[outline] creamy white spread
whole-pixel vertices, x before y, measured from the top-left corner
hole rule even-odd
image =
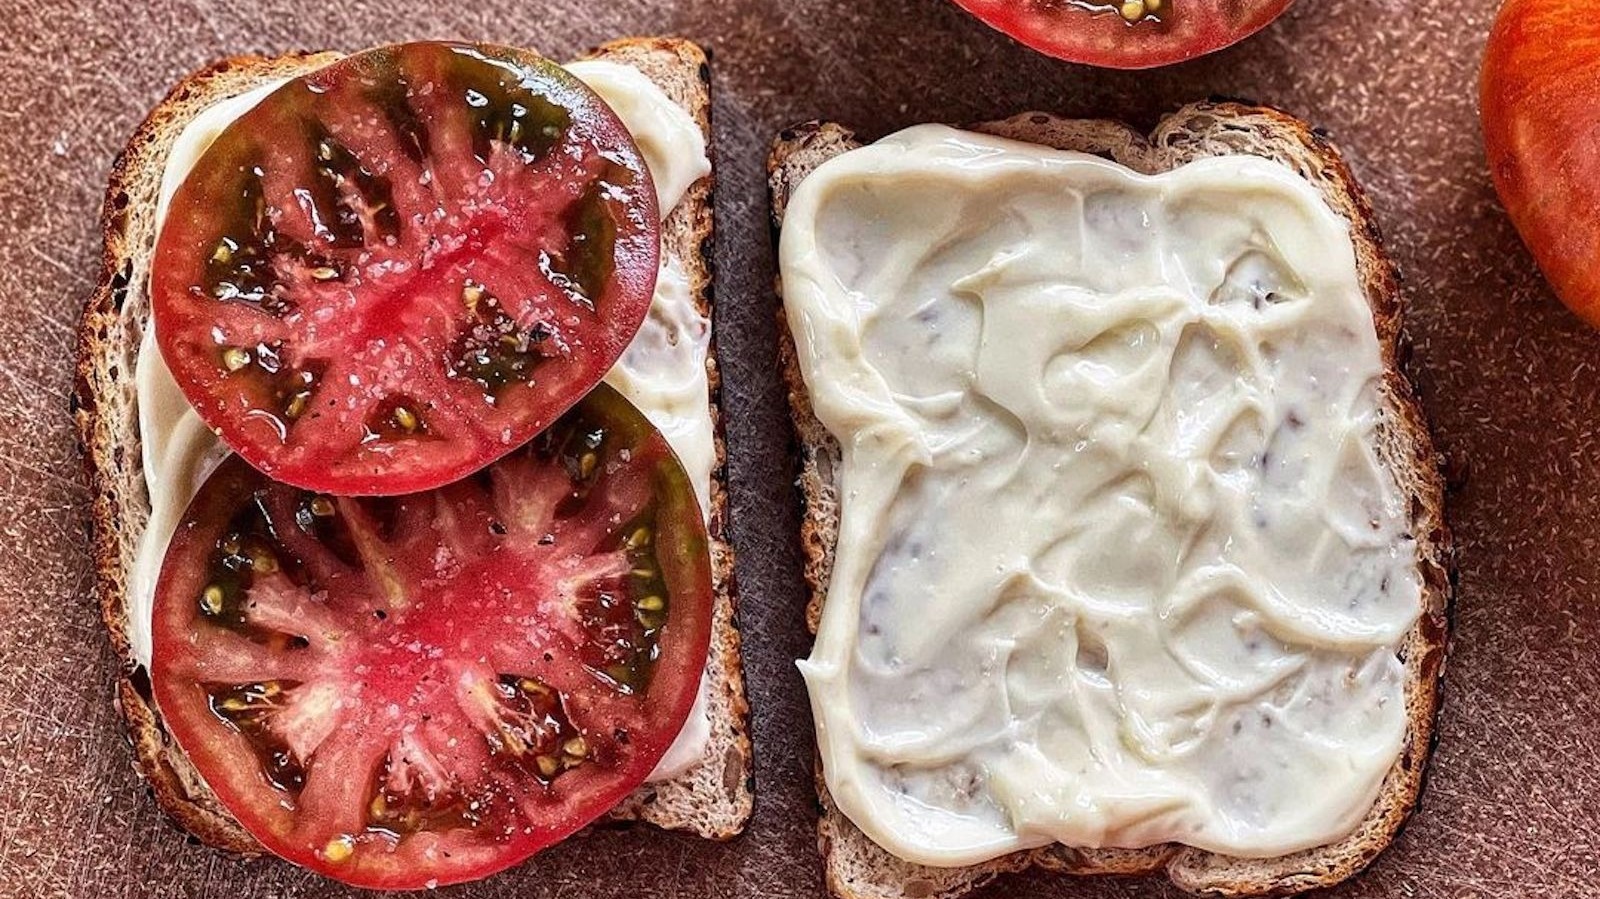
[[[625,395],[660,429],[688,471],[702,509],[709,513],[715,449],[706,366],[711,322],[696,308],[693,293],[679,261],[664,251],[653,302],[643,327],[605,380]],[[128,635],[134,659],[149,667],[152,649],[151,631],[155,588],[168,543],[188,504],[211,471],[229,452],[184,398],[156,346],[153,320],[144,334],[136,370],[143,467],[152,509],[129,580]],[[643,73],[627,65],[589,59],[565,67],[599,94],[627,125],[649,166],[664,216],[676,207],[694,183],[711,171],[705,141],[698,124]],[[284,82],[276,81],[210,106],[189,123],[176,141],[163,174],[157,209],[158,232],[171,197],[208,147],[225,128]],[[703,678],[698,698],[678,738],[651,774],[651,781],[671,779],[697,763],[705,754],[711,728],[706,707],[709,686]]]
[[[1295,172],[1255,156],[1204,159],[1152,178],[1101,159],[931,125],[915,127],[827,162],[806,178],[789,203],[779,253],[787,314],[816,416],[841,443],[839,539],[819,635],[804,663],[828,788],[841,810],[876,842],[906,861],[959,866],[1058,841],[1077,848],[1142,847],[1171,841],[1238,856],[1271,857],[1338,841],[1365,817],[1400,750],[1407,723],[1398,648],[1421,611],[1418,560],[1401,493],[1377,454],[1381,350],[1360,284],[1348,224]]]

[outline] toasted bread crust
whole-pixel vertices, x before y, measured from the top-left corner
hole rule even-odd
[[[184,78],[144,120],[112,167],[100,220],[104,248],[99,283],[80,322],[76,379],[72,405],[90,485],[95,589],[106,631],[123,665],[116,695],[140,771],[162,809],[189,833],[210,846],[247,855],[263,852],[258,842],[222,807],[165,729],[150,693],[147,674],[133,659],[127,637],[127,586],[133,555],[150,510],[141,462],[133,383],[138,348],[149,310],[145,287],[153,247],[155,200],[167,156],[183,127],[204,107],[268,81],[302,74],[340,58],[338,53],[298,53],[275,57],[240,56],[221,61]],[[720,381],[714,350],[707,362],[717,452],[709,519],[716,598],[710,675],[712,732],[706,760],[672,781],[644,786],[609,814],[613,821],[641,820],[721,840],[741,832],[753,805],[748,718],[737,629],[732,550],[726,539],[725,451],[719,403]],[[607,43],[590,55],[638,67],[690,113],[710,140],[709,72],[703,50],[689,41],[662,38],[633,38]],[[711,177],[698,181],[663,225],[664,250],[680,259],[701,313],[711,315]]]
[[[710,708],[712,734],[706,761],[668,782],[644,785],[609,815],[613,821],[643,820],[665,828],[689,830],[708,838],[726,840],[740,833],[753,808],[753,766],[739,632],[736,623],[737,598],[733,550],[727,539],[728,504],[725,431],[720,401],[721,381],[714,328],[707,363],[716,457],[709,518],[716,597],[712,656],[707,665],[713,687]],[[664,38],[634,38],[607,43],[591,54],[640,69],[689,111],[705,135],[713,158],[709,64],[703,49],[689,41]],[[712,177],[697,182],[664,223],[665,250],[686,263],[685,267],[699,312],[712,316],[713,247],[712,242]]]
[[[1420,405],[1402,367],[1402,301],[1396,269],[1383,252],[1373,211],[1340,154],[1323,135],[1283,111],[1225,101],[1192,104],[1165,118],[1148,137],[1119,122],[1065,119],[1035,112],[973,128],[1030,143],[1099,154],[1145,173],[1164,171],[1200,157],[1246,152],[1285,163],[1315,185],[1333,208],[1351,222],[1360,280],[1372,309],[1385,369],[1378,439],[1380,456],[1409,500],[1410,525],[1418,545],[1424,611],[1398,652],[1404,664],[1409,725],[1401,755],[1386,777],[1379,800],[1355,833],[1336,844],[1279,858],[1242,860],[1171,843],[1139,850],[1080,850],[1058,845],[1013,853],[980,865],[939,869],[904,862],[873,843],[832,804],[819,760],[815,777],[822,809],[818,832],[828,890],[842,899],[953,899],[1004,873],[1035,867],[1072,874],[1164,874],[1178,887],[1197,894],[1225,896],[1281,895],[1334,884],[1356,874],[1387,847],[1417,804],[1433,743],[1448,638],[1453,566],[1451,537],[1445,524],[1443,477]],[[816,632],[831,573],[839,510],[834,475],[839,458],[839,445],[814,416],[786,319],[779,307],[780,357],[799,446],[799,486],[804,509],[801,538],[811,596],[806,611],[807,627]],[[768,162],[775,227],[780,227],[787,202],[799,182],[822,162],[858,146],[851,132],[835,124],[811,123],[782,132]]]

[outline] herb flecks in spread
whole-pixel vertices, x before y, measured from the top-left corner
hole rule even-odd
[[[1420,612],[1419,568],[1402,497],[1377,447],[1384,364],[1346,225],[1293,171],[1252,156],[1205,159],[1152,179],[1101,159],[923,125],[824,163],[799,186],[787,209],[780,249],[786,308],[815,413],[846,449],[838,476],[842,507],[829,591],[815,650],[804,666],[831,796],[871,838],[912,862],[965,865],[1056,840],[1077,847],[1132,847],[1175,841],[1236,856],[1276,856],[1341,839],[1364,817],[1400,750],[1407,723],[1399,647]]]

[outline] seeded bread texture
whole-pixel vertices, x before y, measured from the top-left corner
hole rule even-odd
[[[982,864],[945,869],[902,861],[871,841],[831,803],[819,761],[815,774],[821,807],[818,835],[828,889],[840,899],[953,899],[1001,875],[1034,867],[1070,874],[1163,874],[1184,891],[1213,896],[1284,895],[1332,885],[1360,871],[1387,847],[1417,804],[1433,742],[1449,631],[1452,549],[1445,518],[1440,461],[1413,390],[1402,368],[1402,306],[1397,273],[1383,252],[1373,211],[1338,152],[1322,134],[1281,111],[1222,100],[1188,105],[1163,120],[1149,136],[1112,120],[1072,120],[1035,112],[974,126],[976,130],[1040,145],[1097,154],[1144,173],[1158,173],[1210,155],[1251,154],[1283,163],[1314,185],[1334,210],[1351,222],[1360,280],[1371,307],[1385,367],[1378,432],[1378,453],[1407,500],[1410,531],[1417,541],[1423,587],[1421,616],[1400,649],[1409,724],[1401,754],[1385,779],[1378,802],[1353,834],[1335,844],[1278,858],[1250,859],[1225,856],[1175,844],[1132,850],[1082,850],[1058,845],[1014,853]],[[808,626],[815,634],[829,583],[840,514],[836,475],[840,462],[840,446],[814,415],[785,317],[779,308],[780,354],[799,450],[799,487],[804,508],[801,538],[811,596],[805,612]],[[849,130],[832,123],[809,123],[782,132],[768,162],[775,227],[781,227],[787,201],[801,181],[823,162],[860,145]]]
[[[101,218],[104,246],[101,278],[81,322],[74,414],[90,480],[97,596],[110,641],[123,663],[116,694],[140,770],[161,807],[183,828],[209,845],[243,854],[261,854],[262,848],[220,804],[166,730],[151,697],[147,672],[133,660],[127,638],[129,574],[150,509],[141,462],[135,377],[138,351],[149,313],[147,287],[154,246],[156,199],[168,154],[183,128],[206,107],[270,81],[300,75],[339,59],[337,52],[225,59],[186,78],[150,113],[113,166]],[[716,457],[709,515],[716,598],[712,650],[708,663],[710,738],[704,760],[671,781],[643,786],[608,815],[613,822],[642,821],[715,839],[727,839],[741,832],[753,806],[751,748],[735,611],[732,549],[726,541],[725,445],[718,401],[720,382],[714,349],[707,360],[712,418],[716,426]],[[602,45],[590,56],[637,67],[695,119],[710,142],[710,78],[705,53],[692,42],[663,38],[631,38]],[[685,272],[701,314],[711,315],[711,176],[698,181],[663,223],[663,249]]]

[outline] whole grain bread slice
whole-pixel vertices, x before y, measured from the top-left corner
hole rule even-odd
[[[156,197],[168,155],[182,129],[206,107],[270,81],[300,75],[340,58],[338,53],[299,53],[270,58],[247,56],[223,60],[186,78],[147,116],[113,166],[101,218],[104,246],[101,278],[82,318],[73,409],[91,485],[96,591],[109,638],[123,663],[116,700],[127,725],[138,768],[162,808],[181,826],[208,845],[253,855],[264,851],[217,800],[169,734],[151,697],[147,672],[132,658],[127,635],[129,573],[150,509],[141,463],[135,378],[138,351],[149,313],[147,286],[155,236]],[[708,661],[710,739],[704,759],[673,780],[643,786],[608,815],[613,822],[641,821],[724,840],[741,832],[753,806],[752,765],[733,576],[733,552],[726,540],[725,446],[718,402],[720,383],[714,348],[707,361],[717,458],[711,493],[710,525],[716,598],[712,651]],[[710,140],[710,78],[705,52],[689,41],[663,38],[632,38],[605,44],[589,56],[630,65],[644,73],[692,116]],[[697,182],[664,222],[663,249],[685,272],[701,313],[711,315],[711,176]]]
[[[1360,871],[1388,846],[1418,802],[1433,740],[1449,631],[1452,547],[1444,516],[1444,492],[1439,463],[1420,406],[1402,368],[1401,299],[1396,271],[1383,252],[1373,211],[1338,152],[1324,136],[1296,118],[1276,110],[1223,101],[1190,104],[1164,119],[1148,136],[1113,120],[1071,120],[1036,112],[978,125],[974,129],[1026,142],[1101,155],[1143,173],[1157,173],[1209,155],[1250,154],[1284,163],[1316,187],[1331,207],[1351,222],[1360,279],[1373,312],[1385,367],[1378,432],[1380,455],[1408,499],[1410,528],[1418,543],[1423,587],[1423,612],[1398,653],[1403,663],[1409,727],[1401,755],[1387,775],[1375,807],[1352,835],[1332,845],[1277,858],[1253,859],[1230,857],[1173,844],[1134,850],[1082,850],[1059,845],[1018,852],[982,864],[952,868],[922,866],[898,859],[869,839],[831,803],[819,761],[815,777],[822,809],[818,833],[828,889],[842,899],[954,899],[1002,874],[1034,867],[1071,874],[1163,874],[1184,891],[1217,896],[1283,895],[1334,884]],[[804,507],[801,536],[810,596],[805,618],[815,634],[829,583],[839,516],[837,480],[841,448],[813,413],[785,316],[779,309],[780,354],[799,450],[799,486]],[[775,227],[781,227],[787,202],[798,184],[822,163],[860,145],[850,131],[834,123],[808,123],[782,132],[768,163]]]

